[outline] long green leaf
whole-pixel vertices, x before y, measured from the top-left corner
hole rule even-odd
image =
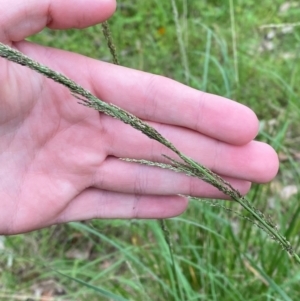
[[[129,300],[115,294],[111,292],[95,286],[88,283],[82,280],[73,277],[63,273],[59,271],[55,271],[56,273],[78,283],[87,287],[93,290],[99,294],[104,297],[109,298],[116,301],[129,301]]]

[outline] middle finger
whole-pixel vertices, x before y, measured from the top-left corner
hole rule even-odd
[[[178,150],[215,172],[224,176],[253,182],[262,183],[267,182],[273,178],[277,171],[277,166],[273,163],[277,161],[277,156],[275,152],[269,145],[257,141],[253,141],[245,145],[240,146],[228,144],[214,139],[189,129],[169,125],[147,122],[176,146]],[[117,157],[121,158],[142,159],[159,162],[167,162],[161,154],[167,155],[177,160],[177,155],[157,141],[150,139],[140,132],[128,126],[117,120],[113,120],[107,116],[103,116],[104,125],[107,124],[106,128],[108,132],[109,141],[108,154]]]

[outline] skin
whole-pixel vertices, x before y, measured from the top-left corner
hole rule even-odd
[[[70,221],[98,218],[166,218],[181,214],[188,205],[187,199],[177,194],[213,198],[225,198],[220,192],[202,181],[166,170],[120,161],[118,157],[153,160],[163,162],[162,154],[174,156],[169,150],[135,130],[119,121],[77,104],[67,89],[26,68],[0,58],[0,65],[0,207],[0,234],[16,234]],[[0,17],[0,41],[10,45],[36,60],[70,77],[104,101],[113,103],[147,121],[184,153],[221,175],[244,194],[249,190],[251,182],[268,182],[276,175],[278,168],[278,159],[274,150],[266,144],[254,140],[258,130],[258,120],[252,110],[238,103],[219,96],[204,93],[163,77],[101,62],[76,54],[33,44],[23,40],[28,36],[38,32],[47,26],[54,29],[83,28],[102,22],[113,14],[116,4],[113,0],[74,0],[70,5],[68,1],[54,0],[14,0],[8,1],[0,0],[3,13]]]

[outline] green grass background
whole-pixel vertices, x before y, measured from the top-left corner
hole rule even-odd
[[[238,300],[300,300],[300,268],[281,248],[252,224],[232,213],[204,200],[190,202],[188,210],[181,216],[167,221],[173,246],[177,277],[173,272],[169,250],[158,222],[147,220],[122,221],[118,220],[99,220],[55,226],[28,234],[0,238],[0,300],[44,300],[37,297],[38,290],[48,293],[52,300]],[[261,129],[257,139],[268,142],[278,151],[281,161],[280,173],[270,185],[254,185],[248,196],[253,204],[271,216],[299,254],[300,209],[299,192],[286,197],[281,193],[291,187],[299,187],[299,140],[300,122],[299,99],[300,67],[299,63],[300,37],[300,25],[285,33],[280,27],[273,31],[269,28],[261,29],[261,25],[299,22],[300,5],[296,0],[289,9],[283,10],[286,1],[278,0],[253,1],[233,0],[224,1],[176,0],[183,42],[188,64],[184,66],[182,53],[178,39],[171,2],[155,0],[147,1],[119,1],[117,11],[109,22],[122,65],[166,76],[200,89],[234,99],[251,107],[261,119]],[[99,25],[85,30],[52,31],[46,30],[31,38],[35,42],[80,53],[101,60],[112,61]],[[233,210],[240,211],[238,207],[228,202],[220,202]],[[233,17],[235,21],[235,40],[232,25]],[[266,48],[271,45],[272,51]]]

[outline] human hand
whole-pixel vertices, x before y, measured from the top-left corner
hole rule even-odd
[[[199,180],[166,170],[122,161],[117,158],[144,159],[163,162],[162,154],[175,157],[168,149],[119,121],[77,104],[66,88],[22,66],[0,59],[0,137],[0,207],[0,234],[13,234],[29,231],[58,223],[95,218],[165,218],[181,214],[187,206],[187,199],[177,194],[213,198],[226,198],[223,194],[210,185]],[[145,120],[173,143],[182,152],[221,175],[243,194],[249,190],[251,182],[265,182],[271,180],[277,172],[278,166],[277,154],[267,145],[253,140],[258,130],[258,122],[254,113],[245,106],[221,97],[201,92],[166,78],[101,62],[76,54],[37,45],[23,40],[28,36],[38,32],[46,26],[58,29],[86,27],[104,21],[114,12],[115,4],[113,0],[71,1],[50,0],[46,1],[31,1],[14,0],[2,3],[2,11],[6,12],[0,16],[0,41],[10,45],[43,64],[70,77],[104,101],[113,103]]]

